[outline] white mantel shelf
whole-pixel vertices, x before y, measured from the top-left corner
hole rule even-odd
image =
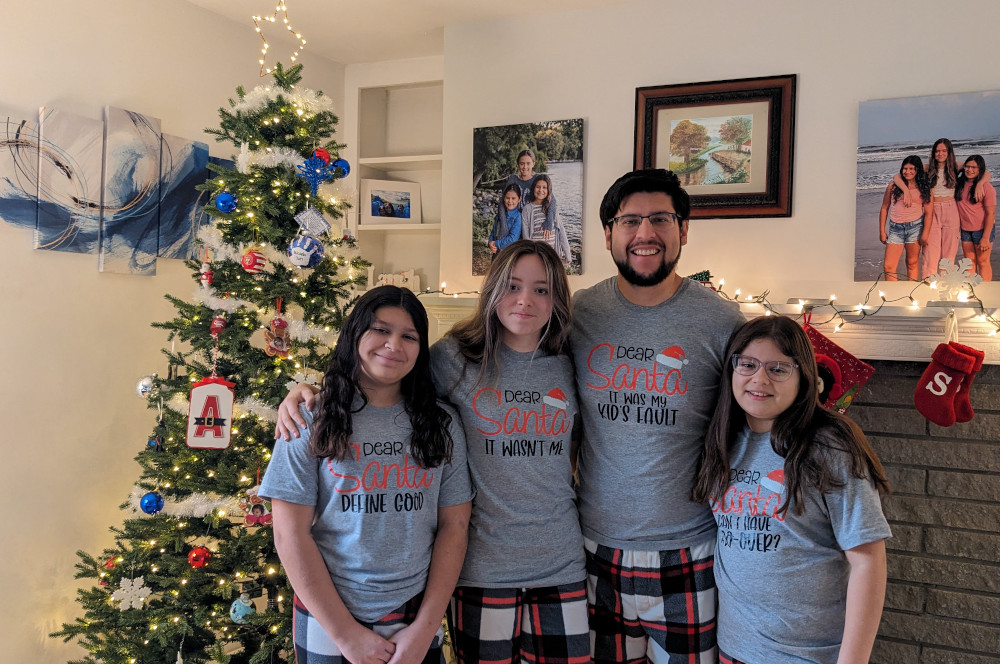
[[[900,306],[885,306],[876,314],[863,318],[847,313],[843,314],[845,322],[839,332],[834,332],[834,322],[827,322],[831,317],[829,309],[815,308],[811,324],[836,343],[860,359],[929,362],[932,353],[938,344],[945,340],[945,324],[950,309],[943,307],[925,307],[918,310]],[[956,307],[954,311],[958,321],[959,342],[984,351],[986,364],[1000,364],[1000,335],[990,336],[991,324],[972,319],[977,312],[969,307]],[[436,295],[425,295],[420,298],[432,319],[437,322],[439,334],[443,334],[455,323],[467,317],[473,312],[477,298],[464,296],[458,298]],[[741,304],[741,309],[749,319],[763,314],[763,309],[758,305]],[[784,314],[799,316],[799,307],[792,305],[778,305],[774,308]]]
[[[915,310],[911,307],[885,305],[877,314],[864,317],[846,312],[842,314],[844,321],[839,331],[833,331],[839,319],[832,321],[833,315],[829,308],[817,307],[813,312],[811,324],[837,344],[860,359],[929,362],[933,351],[945,339],[947,316],[954,311],[958,324],[958,341],[985,352],[984,362],[988,364],[1000,364],[1000,335],[989,336],[995,328],[992,324],[975,319],[978,311],[969,306],[942,307],[928,306]],[[747,318],[763,315],[763,309],[758,305],[740,305]],[[774,308],[781,313],[800,317],[800,307],[792,305],[779,305]],[[986,313],[993,315],[997,312],[988,309]]]

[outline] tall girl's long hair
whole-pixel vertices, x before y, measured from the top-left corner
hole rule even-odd
[[[957,177],[955,193],[956,202],[960,200],[966,182],[971,182],[968,195],[968,201],[971,203],[976,203],[975,196],[975,190],[978,183],[983,177],[986,172],[986,166],[984,158],[980,155],[976,154],[968,157],[963,164],[963,168]],[[971,161],[975,162],[979,169],[979,173],[976,178],[969,180],[964,173],[964,165]]]
[[[559,354],[567,351],[571,312],[570,293],[563,263],[553,248],[546,243],[529,240],[518,240],[497,253],[485,276],[475,313],[470,317],[456,324],[448,334],[457,341],[460,351],[465,358],[480,365],[477,381],[482,381],[487,372],[499,372],[498,355],[501,347],[504,329],[497,312],[500,303],[510,290],[512,272],[517,261],[524,256],[535,255],[539,257],[544,267],[552,303],[552,312],[547,324],[543,329],[538,348],[549,354]]]
[[[552,199],[552,194],[553,196],[551,178],[545,174],[540,174],[535,177],[535,181],[532,185],[528,202],[535,203],[535,188],[539,181],[544,181],[547,185],[547,192],[546,197],[539,202],[543,211],[547,216]]]
[[[784,469],[788,499],[777,512],[784,513],[794,503],[794,514],[801,514],[804,508],[803,486],[811,486],[822,492],[844,485],[827,465],[830,450],[846,452],[850,460],[850,473],[857,478],[870,478],[880,492],[890,492],[890,487],[881,463],[860,428],[849,418],[823,408],[819,402],[818,373],[812,347],[803,329],[791,319],[781,315],[755,318],[735,332],[728,345],[719,398],[704,444],[692,493],[692,500],[702,503],[721,498],[728,488],[731,449],[747,422],[745,414],[736,401],[732,387],[732,355],[741,353],[753,340],[764,339],[772,341],[782,353],[799,365],[799,391],[792,404],[776,418],[769,437],[773,451],[785,459]]]
[[[924,204],[930,202],[931,198],[928,177],[921,160],[918,155],[910,155],[905,158],[901,164],[899,172],[902,177],[903,168],[907,165],[912,165],[916,168],[915,185],[920,193],[921,199]],[[898,185],[894,185],[891,195],[891,200],[894,204],[904,192]]]
[[[933,144],[930,156],[930,160],[927,167],[929,185],[932,190],[938,184],[937,179],[937,173],[938,167],[935,155],[937,147],[942,144],[946,146],[948,153],[945,159],[944,168],[945,186],[948,188],[955,188],[957,176],[956,167],[956,159],[952,142],[946,138],[940,138]]]
[[[344,324],[333,352],[333,357],[323,379],[323,386],[318,396],[318,410],[309,444],[309,453],[320,458],[332,457],[342,461],[349,452],[349,439],[353,433],[352,413],[358,412],[369,403],[361,385],[361,363],[358,347],[362,337],[370,331],[376,319],[377,310],[384,307],[400,308],[410,316],[419,336],[419,352],[414,367],[401,381],[404,406],[411,422],[410,454],[422,467],[434,467],[451,458],[453,443],[449,430],[451,416],[439,405],[429,366],[428,321],[425,309],[413,293],[407,289],[386,285],[369,290],[359,299]],[[352,408],[358,399],[362,405]]]

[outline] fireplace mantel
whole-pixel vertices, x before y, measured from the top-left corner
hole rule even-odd
[[[836,332],[828,309],[816,308],[811,321],[815,327],[848,351],[861,359],[927,362],[936,346],[945,339],[946,322],[949,312],[954,311],[958,322],[958,338],[960,342],[986,352],[985,364],[1000,364],[1000,335],[989,336],[994,328],[991,324],[974,319],[976,311],[969,307],[925,307],[915,311],[912,307],[884,306],[877,314],[864,317],[845,313],[842,328]],[[458,321],[472,314],[477,301],[477,297],[457,297],[425,296],[420,298],[436,328],[432,324],[432,335],[435,339],[441,336]],[[740,303],[744,314],[749,318],[765,314],[761,305]],[[777,305],[778,312],[794,316],[800,315],[800,308],[795,305]]]

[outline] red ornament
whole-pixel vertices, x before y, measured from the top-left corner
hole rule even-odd
[[[261,252],[254,249],[248,249],[243,253],[241,263],[244,270],[251,274],[256,274],[262,271],[266,265],[267,261]]]
[[[329,153],[327,149],[322,148],[318,148],[314,150],[313,156],[320,158],[325,164],[329,164],[331,158]]]
[[[188,553],[188,560],[191,566],[195,568],[202,568],[206,566],[211,559],[212,555],[209,549],[203,546],[196,546]]]
[[[116,566],[116,560],[113,556],[112,558],[107,559],[104,564],[107,569],[114,569]]]
[[[103,578],[99,580],[99,585],[102,586],[109,586],[109,582]]]
[[[227,327],[227,323],[224,317],[220,316],[213,319],[210,325],[210,332],[211,336],[215,337],[219,334]]]
[[[201,269],[201,275],[200,280],[204,288],[208,288],[213,284],[214,275],[212,271],[208,262],[203,262]]]

